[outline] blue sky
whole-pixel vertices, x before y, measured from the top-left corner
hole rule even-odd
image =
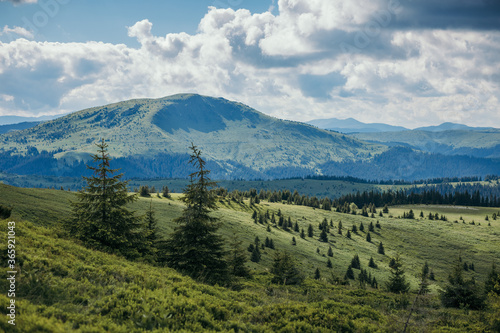
[[[0,115],[17,115],[30,116],[65,113],[127,99],[147,97],[155,98],[183,92],[190,92],[222,97],[244,103],[273,116],[302,121],[318,118],[354,118],[366,122],[382,122],[409,127],[437,124],[447,121],[458,122],[474,126],[500,126],[500,2],[487,0],[419,0],[287,0],[265,1],[236,0],[152,1],[0,0]]]

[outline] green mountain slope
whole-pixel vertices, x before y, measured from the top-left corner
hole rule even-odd
[[[21,153],[25,153],[28,146],[34,147],[39,151],[60,151],[55,156],[60,160],[70,161],[82,159],[95,148],[92,143],[103,136],[109,142],[111,155],[115,157],[140,156],[149,158],[157,154],[185,154],[190,143],[195,142],[208,158],[215,161],[230,172],[231,166],[224,163],[230,161],[257,171],[278,167],[299,167],[309,169],[313,173],[318,165],[327,161],[366,160],[370,155],[383,151],[384,147],[364,143],[349,137],[315,128],[305,124],[281,120],[267,116],[242,104],[222,99],[189,94],[172,96],[164,98],[132,100],[76,112],[69,115],[26,130],[2,135],[0,141],[4,150],[15,149]]]

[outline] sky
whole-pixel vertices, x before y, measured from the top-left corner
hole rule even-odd
[[[63,114],[87,108],[135,98],[157,98],[180,93],[197,93],[241,102],[267,114],[281,118],[300,121],[322,118],[354,118],[363,122],[380,122],[412,128],[451,121],[468,125],[500,127],[500,0],[199,0],[181,1],[159,0],[128,1],[94,0],[0,0],[0,115],[33,116]]]

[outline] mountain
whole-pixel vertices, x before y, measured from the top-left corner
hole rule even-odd
[[[201,150],[214,179],[277,179],[315,175],[350,176],[366,179],[394,179],[415,180],[427,178],[481,176],[500,173],[500,163],[495,159],[498,155],[498,132],[474,131],[450,131],[441,132],[411,131],[346,134],[320,129],[308,124],[273,118],[242,104],[224,99],[190,94],[181,94],[157,99],[136,99],[83,110],[29,128],[0,135],[0,171],[12,174],[79,177],[90,173],[86,166],[96,149],[95,144],[102,137],[108,142],[110,155],[114,158],[113,167],[120,168],[127,178],[184,178],[193,170],[189,165],[189,147],[193,142]],[[472,157],[447,153],[451,148],[463,152],[473,150],[484,155]],[[439,136],[451,132],[447,142]],[[476,135],[471,140],[470,132]],[[461,139],[464,145],[457,146]],[[432,145],[425,147],[427,141]]]
[[[368,133],[356,133],[351,135],[359,139],[389,146],[403,146],[431,153],[437,153],[447,155],[463,155],[481,158],[500,158],[500,129],[482,129],[476,128],[470,129],[459,129],[438,131],[432,130],[436,128],[447,128],[448,126],[444,124],[439,126],[434,127],[430,130],[417,130],[394,132]]]
[[[41,122],[23,122],[19,123],[4,125],[0,125],[0,134],[8,133],[9,132],[19,130],[27,129],[35,126],[39,124]]]
[[[495,130],[495,128],[489,127],[471,127],[461,124],[454,123],[450,122],[445,122],[440,125],[436,126],[419,127],[414,130],[418,131],[439,132],[443,131],[456,130],[476,131]]]
[[[44,116],[36,117],[30,117],[14,116],[10,115],[8,116],[0,116],[0,125],[5,125],[16,124],[26,122],[39,122],[56,119],[57,118],[63,116],[63,115]]]
[[[123,169],[129,177],[185,177],[187,173],[185,166],[191,142],[195,143],[202,151],[215,175],[222,178],[268,178],[277,175],[284,177],[319,173],[318,166],[329,161],[363,161],[386,150],[385,146],[369,144],[341,134],[319,129],[309,125],[270,117],[243,104],[223,99],[190,94],[181,94],[158,99],[136,99],[84,110],[41,124],[26,130],[3,134],[0,139],[4,160],[0,167],[3,171],[21,174],[37,173],[65,175],[72,175],[85,170],[84,164],[95,151],[95,142],[100,138],[105,138],[109,145],[109,152],[116,159],[115,164]]]
[[[373,132],[382,132],[403,131],[408,129],[400,126],[394,126],[386,124],[380,123],[364,123],[356,120],[352,118],[342,119],[332,118],[327,119],[317,119],[309,121],[307,123],[320,128],[323,129],[331,130],[343,133]]]

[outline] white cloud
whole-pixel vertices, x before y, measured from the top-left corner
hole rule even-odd
[[[14,26],[13,28],[9,28],[6,24],[2,30],[0,30],[0,36],[5,35],[14,34],[23,37],[31,39],[35,38],[34,37],[34,33],[22,27]]]
[[[92,42],[82,43],[43,43],[21,39],[0,45],[0,96],[13,96],[0,101],[0,113],[30,112],[34,114],[58,111],[62,113],[132,98],[159,97],[182,92],[194,92],[237,100],[274,115],[297,120],[332,117],[353,117],[366,122],[384,121],[411,127],[451,120],[476,125],[494,125],[500,127],[499,103],[500,61],[500,32],[428,29],[399,31],[389,27],[399,8],[380,1],[279,0],[279,14],[265,13],[253,14],[246,10],[219,9],[211,8],[201,21],[196,35],[180,33],[157,36],[152,34],[152,22],[146,19],[138,22],[128,28],[128,36],[137,39],[141,47],[136,49],[121,45]],[[354,49],[341,49],[342,42]],[[358,43],[364,38],[366,43]]]

